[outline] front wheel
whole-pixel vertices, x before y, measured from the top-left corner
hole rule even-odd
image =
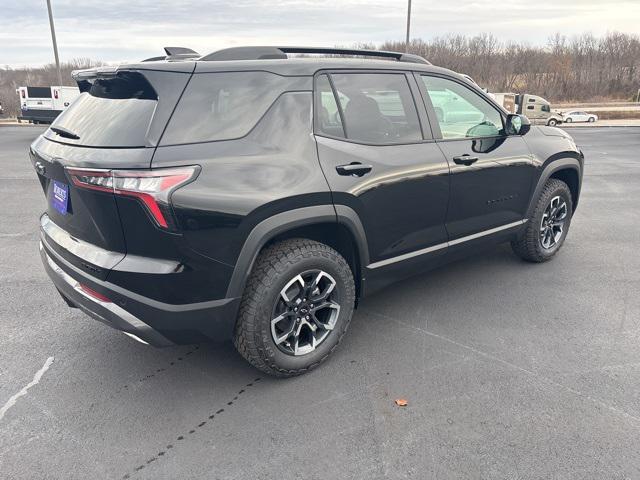
[[[591,123],[595,122],[595,118],[593,117],[589,117],[588,122]]]
[[[312,240],[297,238],[275,243],[261,252],[250,276],[241,303],[235,331],[234,344],[241,355],[255,367],[268,374],[281,377],[293,376],[305,373],[322,363],[336,348],[346,331],[352,317],[355,299],[355,287],[352,271],[343,257],[329,246]]]
[[[564,123],[572,123],[572,121],[573,121],[571,117],[567,117],[564,121],[566,122]]]
[[[514,252],[524,260],[532,262],[542,262],[550,260],[559,250],[563,244],[569,228],[573,211],[573,207],[571,193],[566,183],[557,179],[549,179],[542,190],[533,213],[527,222],[524,231],[511,244]]]
[[[554,119],[550,119],[547,123],[548,126],[552,126],[552,127],[557,125],[557,121]]]

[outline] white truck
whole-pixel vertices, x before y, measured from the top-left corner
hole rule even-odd
[[[529,118],[533,124],[542,124],[550,126],[555,126],[564,122],[562,115],[551,110],[551,104],[545,99],[539,96],[528,94],[502,93],[489,93],[493,98],[507,110],[511,113],[523,114]]]
[[[550,102],[539,96],[528,94],[520,94],[516,96],[517,113],[525,115],[535,124],[544,124],[550,126],[555,126],[564,122],[561,114],[552,111]]]
[[[556,112],[551,112],[551,105],[549,101],[537,95],[514,93],[489,93],[490,96],[510,113],[518,113],[527,117],[534,125],[548,125],[552,127],[561,124],[564,120],[561,114]]]
[[[50,123],[81,94],[77,86],[56,86],[44,87],[24,86],[16,89],[19,99],[22,114],[18,117],[18,121],[26,121],[30,123]]]

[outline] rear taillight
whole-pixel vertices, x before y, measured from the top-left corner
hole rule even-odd
[[[57,99],[59,98],[59,95],[58,90],[54,90],[54,98]]]
[[[25,90],[21,90],[21,97],[24,98],[25,98]]]
[[[194,179],[200,170],[198,166],[185,167],[151,170],[113,170],[66,168],[74,185],[77,187],[112,193],[118,195],[134,197],[141,201],[157,225],[167,230],[176,230],[176,225],[170,205],[170,196],[173,191]]]

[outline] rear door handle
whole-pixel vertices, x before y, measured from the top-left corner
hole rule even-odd
[[[457,164],[462,165],[467,165],[467,166],[471,165],[477,161],[478,161],[478,157],[473,157],[468,154],[464,154],[464,155],[453,157],[453,161]]]
[[[348,176],[356,176],[360,177],[370,172],[374,168],[370,165],[365,165],[361,163],[357,162],[352,162],[351,164],[335,166],[336,170],[339,175]]]

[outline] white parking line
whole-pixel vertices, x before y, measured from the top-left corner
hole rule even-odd
[[[40,380],[43,375],[49,368],[54,361],[54,357],[49,357],[46,361],[42,368],[35,374],[33,380],[28,384],[24,387],[17,393],[10,398],[0,410],[0,419],[1,421],[5,414],[12,406],[14,406],[18,398],[25,395],[29,389],[39,383]]]

